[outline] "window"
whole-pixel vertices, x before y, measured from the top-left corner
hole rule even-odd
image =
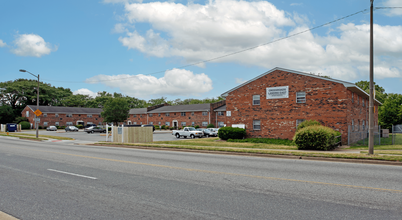
[[[186,116],[186,113],[185,112],[181,112],[181,116]]]
[[[306,120],[304,119],[297,119],[296,122],[296,130],[298,126],[298,125],[304,121]]]
[[[153,122],[151,122],[148,124],[153,125]]]
[[[159,113],[158,116],[159,117],[162,115]]]
[[[165,116],[169,116],[169,113],[165,113]]]
[[[226,111],[226,116],[230,117],[231,115],[231,111]]]
[[[297,92],[296,95],[296,103],[306,103],[306,93],[304,92]]]
[[[44,122],[44,126],[48,126],[48,122]]]
[[[29,111],[26,111],[26,117],[29,117]]]
[[[191,112],[191,116],[194,116],[194,112]]]
[[[138,122],[133,122],[134,125],[138,124],[136,123]]]
[[[72,117],[72,114],[66,114],[66,117]]]
[[[365,121],[363,119],[362,124],[362,129],[364,132],[365,128]]]
[[[354,131],[354,120],[352,118],[352,131]]]
[[[47,114],[45,113],[44,112],[43,117],[47,117]]]
[[[186,122],[181,122],[181,126],[184,127],[186,126]]]
[[[170,122],[165,122],[166,127],[167,126],[170,126]]]
[[[92,118],[92,114],[87,114],[88,119],[89,118]]]
[[[359,131],[359,120],[357,120],[356,132],[357,131]]]
[[[224,122],[218,122],[218,127],[224,127]]]
[[[88,125],[94,124],[91,122],[87,122],[87,126]]]
[[[192,122],[192,126],[196,125],[195,124],[195,122]]]
[[[222,111],[218,112],[218,116],[224,116],[224,112],[220,112]]]
[[[253,95],[253,105],[260,105],[260,95]]]
[[[139,123],[142,125],[142,122]]]
[[[365,101],[366,100],[362,99],[362,104],[363,108],[365,105]]]
[[[159,125],[161,125],[161,122],[158,122]]]
[[[102,122],[99,122],[98,125],[102,125]]]
[[[208,114],[208,112],[202,112],[203,117],[204,116],[207,116]]]
[[[73,123],[71,122],[66,122],[66,125],[69,126],[73,125]]]
[[[260,120],[253,120],[253,130],[260,130],[261,128],[260,124]]]
[[[135,115],[134,113],[133,117],[137,117],[136,113]]]
[[[152,117],[153,114],[151,113],[150,112],[149,117]]]
[[[55,114],[55,117],[58,118],[59,116],[59,114]]]
[[[55,126],[59,126],[59,122],[55,122]]]
[[[352,91],[352,103],[354,103],[354,93]]]
[[[202,122],[202,127],[207,127],[208,126],[208,122]]]

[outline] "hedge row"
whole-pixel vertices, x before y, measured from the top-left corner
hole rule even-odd
[[[218,134],[219,138],[223,140],[234,139],[243,139],[246,135],[246,130],[241,128],[225,127],[223,127],[218,130]]]

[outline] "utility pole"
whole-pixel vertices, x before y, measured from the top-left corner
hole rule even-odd
[[[369,154],[373,154],[374,152],[374,89],[373,74],[374,76],[373,69],[373,4],[374,0],[370,0],[371,4],[370,9],[370,84],[369,105]]]

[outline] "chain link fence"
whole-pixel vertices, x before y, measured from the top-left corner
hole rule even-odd
[[[374,129],[374,145],[402,145],[402,125],[392,125],[391,130],[387,129],[381,129],[381,126],[375,126]],[[368,142],[369,132],[368,127],[366,127],[362,126],[359,130],[359,126],[353,126],[349,125],[348,128],[348,145],[354,144],[364,146],[368,146]]]

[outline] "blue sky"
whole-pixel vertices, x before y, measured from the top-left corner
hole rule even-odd
[[[323,1],[310,0],[290,1],[273,0],[269,1],[148,1],[114,0],[82,1],[75,0],[63,1],[37,0],[0,1],[0,71],[1,81],[25,78],[34,79],[30,74],[18,72],[19,69],[25,69],[35,74],[40,74],[41,81],[57,87],[69,88],[75,93],[95,95],[99,91],[116,92],[146,100],[163,96],[170,100],[192,98],[210,98],[219,96],[226,91],[275,67],[279,67],[311,73],[317,73],[352,82],[369,79],[369,11],[364,12],[324,27],[238,54],[204,63],[200,62],[273,41],[369,8],[371,1],[355,0]],[[375,11],[375,81],[389,93],[401,93],[402,77],[402,9],[379,9]],[[375,7],[402,7],[402,0],[375,0]]]

